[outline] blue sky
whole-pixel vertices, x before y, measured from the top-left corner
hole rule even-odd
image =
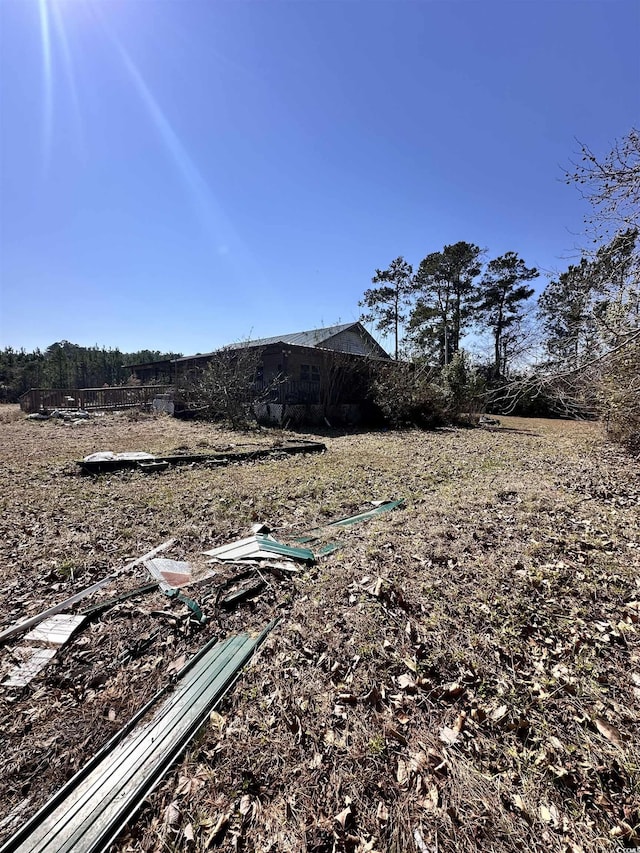
[[[640,4],[635,0],[437,0],[433,2],[178,0],[0,0],[0,345],[31,348],[65,338],[76,343],[196,352],[237,340],[358,319],[360,299],[374,271],[402,253],[412,264],[451,241],[468,240],[487,248],[491,257],[512,249],[542,269],[562,268],[578,241],[585,207],[576,190],[562,183],[562,169],[577,150],[576,137],[604,154],[640,117]]]

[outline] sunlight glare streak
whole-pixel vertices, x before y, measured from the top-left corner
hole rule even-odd
[[[189,154],[147,85],[140,71],[116,35],[109,29],[101,17],[101,23],[116,48],[129,75],[166,149],[184,181],[200,220],[211,241],[211,248],[219,256],[241,256],[246,264],[248,252],[231,223],[213,197],[207,183]],[[263,278],[258,270],[252,270],[253,279]]]
[[[76,129],[79,149],[84,158],[84,151],[85,153],[83,127],[74,70],[74,65],[64,24],[64,20],[56,2],[52,2],[51,6],[53,21],[61,50],[65,74],[69,88],[74,122]]]
[[[53,114],[53,82],[51,58],[51,41],[48,8],[47,0],[38,0],[39,10],[42,53],[44,98],[43,103],[43,164],[45,173],[47,172],[51,154]]]

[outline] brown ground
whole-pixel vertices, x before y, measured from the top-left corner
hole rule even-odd
[[[155,592],[115,607],[80,631],[43,674],[21,693],[0,688],[0,817],[15,808],[16,820],[0,830],[2,841],[171,678],[170,665],[194,653],[209,637],[262,628],[275,614],[283,619],[180,764],[166,778],[114,848],[120,851],[226,850],[287,851],[596,851],[640,844],[638,766],[640,755],[639,466],[604,440],[599,425],[503,418],[501,429],[362,434],[327,437],[328,453],[212,468],[175,468],[152,476],[130,471],[97,478],[78,476],[72,461],[94,450],[205,451],[245,443],[273,444],[282,435],[271,431],[241,435],[165,418],[108,415],[78,426],[24,421],[11,406],[0,408],[1,626],[52,605],[170,537],[178,538],[168,556],[204,565],[201,550],[245,535],[252,520],[268,521],[284,541],[320,522],[360,510],[372,499],[404,496],[407,507],[340,532],[341,549],[291,580],[272,581],[264,594],[229,614],[215,610],[215,579],[192,593],[211,620],[202,628],[190,622],[187,608]],[[120,580],[103,598],[147,580],[140,568]],[[0,676],[10,669],[15,640],[0,652]]]

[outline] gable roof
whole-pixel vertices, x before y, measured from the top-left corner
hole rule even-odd
[[[231,349],[242,348],[245,346],[263,346],[276,343],[283,343],[300,346],[315,347],[321,346],[321,344],[343,331],[344,331],[358,324],[352,323],[344,324],[305,331],[296,332],[243,342],[238,342],[230,345],[224,348]]]
[[[378,357],[388,359],[389,355],[361,324],[360,321],[315,329],[232,343],[219,349],[241,349],[247,347],[258,347],[281,343],[296,346],[333,349],[331,346],[323,346],[341,333],[352,329],[367,341],[378,354]],[[184,356],[175,360],[179,362],[208,357],[221,350],[217,350],[210,353],[199,354],[188,356]]]

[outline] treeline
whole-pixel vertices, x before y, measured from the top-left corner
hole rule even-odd
[[[131,372],[122,365],[178,357],[178,353],[165,353],[155,350],[142,350],[131,353],[124,353],[117,348],[93,347],[84,347],[63,340],[52,344],[43,351],[39,349],[29,352],[8,347],[0,352],[0,402],[17,402],[21,394],[31,388],[83,388],[125,384],[131,379]]]
[[[465,334],[491,335],[492,357],[485,360],[484,373],[495,380],[509,377],[514,359],[538,369],[572,370],[618,346],[640,327],[640,291],[638,284],[640,238],[637,226],[620,232],[589,256],[585,256],[548,282],[536,302],[533,289],[528,284],[540,274],[512,251],[484,263],[485,252],[473,243],[461,241],[425,256],[416,270],[402,256],[394,259],[386,270],[377,270],[371,282],[379,286],[366,290],[360,305],[369,310],[361,316],[365,322],[374,322],[378,330],[394,338],[395,356],[442,366],[450,363],[463,348]]]
[[[416,269],[402,257],[398,257],[384,270],[377,269],[371,283],[378,285],[366,291],[360,305],[367,309],[361,318],[366,322],[374,322],[380,332],[393,335],[395,359],[403,356],[445,366],[462,347],[463,337],[470,332],[490,332],[493,343],[493,366],[496,374],[505,374],[522,335],[522,322],[528,302],[535,290],[527,284],[540,275],[536,267],[528,267],[516,252],[511,251],[484,263],[486,252],[476,244],[461,241],[427,255]]]
[[[375,323],[378,330],[394,338],[395,355],[435,369],[436,384],[443,386],[437,370],[456,364],[478,388],[478,378],[484,382],[483,400],[496,412],[604,417],[612,435],[640,452],[640,131],[634,128],[601,158],[582,144],[579,158],[565,174],[566,183],[576,185],[591,207],[585,219],[585,247],[577,261],[549,279],[536,301],[531,283],[540,273],[511,251],[490,260],[477,244],[461,241],[425,256],[415,268],[400,256],[384,270],[377,269],[360,303],[365,310],[361,319]],[[472,366],[463,345],[471,333],[492,339],[491,355]]]

